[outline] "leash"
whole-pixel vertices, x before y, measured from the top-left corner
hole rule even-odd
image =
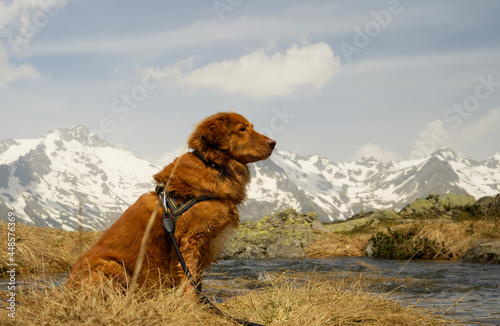
[[[197,203],[205,200],[214,199],[209,197],[200,197],[191,199],[178,205],[173,198],[168,196],[162,185],[158,185],[156,190],[164,210],[162,217],[162,224],[169,237],[184,272],[194,290],[198,296],[202,299],[203,303],[208,304],[209,308],[215,313],[244,326],[264,326],[264,325],[237,319],[226,314],[214,305],[212,301],[202,293],[200,286],[202,284],[196,284],[196,283],[185,262],[181,253],[174,235],[175,229],[175,221],[186,211]]]

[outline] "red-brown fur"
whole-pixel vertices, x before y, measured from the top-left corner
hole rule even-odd
[[[185,153],[154,176],[156,183],[169,183],[167,191],[183,198],[206,196],[215,198],[195,205],[182,215],[176,223],[175,237],[189,269],[197,282],[201,282],[202,271],[216,260],[226,236],[239,225],[238,207],[246,198],[246,187],[250,180],[250,175],[247,164],[268,158],[275,146],[276,142],[256,132],[251,124],[241,115],[234,113],[219,113],[205,119],[197,125],[188,140],[189,147],[201,154],[203,161],[190,152]],[[148,220],[158,203],[157,192],[151,192],[141,196],[103,235],[93,247],[73,267],[68,280],[69,285],[96,280],[103,275],[124,287],[128,287],[139,252],[140,245]],[[138,281],[139,285],[149,286],[160,283],[169,286],[177,286],[187,280],[161,223],[163,209],[160,209],[154,223],[146,251],[146,256]],[[178,165],[171,180],[168,180],[178,159]]]

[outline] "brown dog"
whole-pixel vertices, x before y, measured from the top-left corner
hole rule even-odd
[[[197,203],[181,216],[176,223],[175,237],[188,267],[196,282],[200,284],[203,270],[216,261],[216,257],[222,249],[225,241],[238,225],[239,221],[238,207],[246,198],[246,187],[250,180],[250,175],[247,163],[268,159],[277,143],[273,140],[256,132],[251,124],[241,115],[234,113],[219,113],[207,118],[198,124],[187,142],[193,152],[185,153],[153,177],[158,184],[169,184],[167,191],[169,195],[177,198],[178,203],[190,198],[205,196],[213,198]],[[99,279],[103,276],[116,282],[126,288],[132,276],[139,251],[140,245],[148,220],[158,204],[158,193],[152,192],[143,195],[108,229],[98,241],[80,260],[73,268],[68,279],[68,285],[73,285],[82,281],[89,282]],[[176,286],[184,282],[186,278],[162,224],[163,208],[159,209],[147,246],[146,255],[138,280],[138,285],[151,286],[160,283],[169,286]],[[168,180],[177,161],[178,165],[170,180]]]

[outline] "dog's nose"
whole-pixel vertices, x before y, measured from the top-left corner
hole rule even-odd
[[[275,141],[271,139],[269,139],[268,141],[267,139],[267,144],[273,149],[274,149],[276,145],[276,141]]]

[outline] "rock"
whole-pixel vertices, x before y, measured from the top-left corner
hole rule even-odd
[[[442,217],[455,218],[459,218],[465,209],[472,207],[477,202],[473,196],[466,194],[461,194],[449,193],[442,196],[435,194],[431,194],[426,198],[418,198],[402,209],[399,213],[403,218],[438,218]]]
[[[499,218],[500,216],[500,194],[497,194],[499,195],[482,197],[476,202],[475,207],[479,212],[480,214],[490,218]]]
[[[314,231],[323,232],[331,232],[326,228],[325,228],[319,219],[316,219],[311,222],[311,226]]]
[[[265,251],[258,247],[254,245],[248,245],[243,252],[240,253],[238,258],[247,259],[261,259],[266,258],[266,254]]]
[[[249,258],[253,259],[274,258],[280,257],[287,258],[294,258],[305,257],[305,253],[304,248],[315,240],[323,236],[324,232],[329,232],[322,224],[315,213],[301,214],[292,209],[287,209],[262,218],[257,221],[246,221],[241,224],[235,235],[227,244],[221,258],[225,259],[236,258]]]
[[[491,263],[500,264],[500,239],[487,238],[483,238],[473,243],[466,253],[461,257],[461,262],[472,263]]]
[[[373,257],[376,250],[376,249],[373,242],[371,241],[369,241],[365,249],[365,255],[369,257]]]
[[[439,198],[439,194],[429,194],[426,199],[427,200],[432,202],[437,203]]]
[[[429,200],[422,198],[418,198],[410,204],[409,207],[411,209],[416,213],[418,214],[422,214],[429,210],[430,210],[436,207],[436,203],[431,200]]]
[[[475,198],[473,196],[466,194],[462,194],[448,193],[438,198],[438,203],[442,206],[448,209],[452,209],[461,208],[468,206],[473,206],[476,202]]]
[[[267,258],[302,258],[306,256],[305,252],[300,241],[296,239],[279,239],[277,242],[271,245],[267,249]]]
[[[486,209],[490,207],[494,201],[495,197],[493,196],[484,196],[486,197],[482,197],[478,200],[477,200],[476,204],[478,207]]]
[[[401,219],[401,216],[396,213],[393,209],[387,209],[385,210],[379,210],[375,211],[372,217],[376,218],[380,220],[386,219],[393,220],[397,219]]]
[[[372,217],[364,217],[362,218],[354,219],[328,225],[327,228],[332,232],[348,232],[354,230],[355,228],[359,228],[369,226],[373,226],[379,224],[379,219]]]

